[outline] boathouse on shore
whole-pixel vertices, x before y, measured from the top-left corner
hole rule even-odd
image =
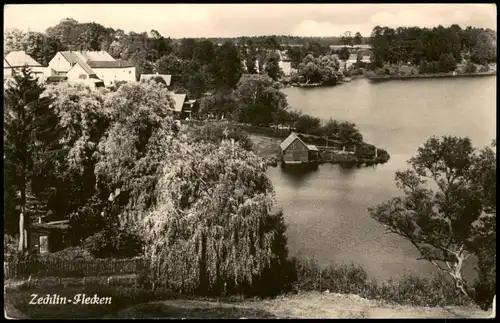
[[[307,145],[304,141],[300,139],[298,135],[292,132],[280,145],[282,158],[285,164],[292,164],[313,163],[318,161],[319,155],[319,149],[314,145]]]

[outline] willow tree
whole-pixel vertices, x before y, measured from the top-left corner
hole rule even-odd
[[[271,276],[280,272],[269,268],[282,266],[287,259],[286,240],[283,234],[285,229],[281,212],[273,213],[274,194],[272,185],[265,173],[266,167],[262,159],[252,153],[241,148],[238,143],[224,141],[219,145],[201,143],[190,144],[174,139],[165,144],[169,147],[169,156],[166,160],[162,176],[157,187],[158,195],[157,205],[144,220],[144,235],[147,244],[146,253],[159,280],[171,288],[183,292],[211,293],[218,294],[245,290],[257,285],[263,290],[268,286],[261,284],[272,280]],[[283,277],[273,276],[277,280]],[[267,279],[262,278],[268,273]]]
[[[168,90],[164,85],[152,82],[123,84],[116,92],[109,93],[104,103],[105,108],[109,114],[110,126],[98,144],[98,149],[95,156],[97,160],[95,171],[99,191],[104,195],[111,195],[113,213],[119,218],[122,223],[135,223],[150,206],[154,204],[154,190],[161,167],[161,161],[165,157],[159,149],[163,146],[161,144],[172,132],[172,122],[171,111],[173,107],[173,102]]]
[[[370,209],[371,216],[386,227],[388,231],[403,237],[413,244],[420,253],[422,258],[430,262],[453,279],[458,289],[465,295],[473,297],[474,291],[463,276],[464,263],[473,254],[481,260],[481,255],[491,256],[496,254],[496,226],[494,226],[496,213],[496,160],[495,155],[489,146],[480,152],[473,148],[469,138],[445,137],[439,139],[432,136],[418,151],[417,155],[409,160],[410,169],[396,172],[397,186],[403,190],[405,196],[394,198]],[[490,289],[495,290],[496,282],[489,280]]]

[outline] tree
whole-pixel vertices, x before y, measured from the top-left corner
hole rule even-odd
[[[201,112],[205,115],[212,114],[216,119],[227,118],[231,118],[236,108],[237,104],[236,100],[231,89],[217,89],[212,95],[205,96],[201,99],[200,108]]]
[[[339,59],[344,60],[342,61],[347,61],[349,59],[350,53],[347,47],[342,47],[339,53]]]
[[[27,249],[27,238],[25,234],[26,223],[29,216],[28,200],[36,191],[36,178],[43,174],[47,167],[53,154],[52,147],[46,143],[52,141],[50,127],[54,127],[53,115],[48,107],[48,101],[39,97],[44,89],[39,84],[37,79],[33,77],[29,68],[23,67],[20,71],[13,73],[13,81],[7,84],[5,91],[4,136],[5,142],[4,149],[5,181],[8,192],[6,196],[12,198],[6,202],[6,207],[10,207],[11,214],[19,217],[19,252]]]
[[[178,56],[183,59],[192,59],[194,55],[197,45],[195,40],[191,38],[183,38],[180,45],[178,53]]]
[[[159,196],[157,206],[144,219],[144,235],[146,242],[146,255],[151,263],[151,267],[159,282],[164,283],[172,290],[217,295],[260,289],[261,294],[269,291],[264,283],[283,280],[278,274],[271,275],[264,279],[263,275],[272,267],[281,267],[287,255],[282,212],[272,214],[273,194],[272,184],[265,174],[266,164],[253,153],[241,149],[239,144],[223,141],[220,146],[206,143],[187,144],[172,138],[167,144],[170,152],[158,188]],[[272,269],[271,273],[279,272]]]
[[[388,231],[401,236],[410,241],[421,254],[421,258],[430,262],[439,269],[452,277],[458,289],[467,296],[471,296],[471,292],[462,274],[464,263],[469,256],[478,253],[478,249],[473,242],[478,236],[476,228],[487,226],[487,231],[491,229],[491,221],[486,221],[493,215],[492,208],[496,203],[496,159],[491,151],[479,153],[473,148],[469,139],[445,136],[440,139],[432,137],[419,149],[417,155],[408,161],[412,169],[396,172],[397,186],[403,190],[405,196],[395,198],[369,209],[371,216],[386,227]],[[437,189],[432,189],[427,183],[428,178],[432,180]],[[483,215],[491,214],[488,218]]]
[[[12,29],[4,31],[4,55],[6,55],[13,51],[19,51],[24,50],[23,45],[23,41],[26,35],[26,33],[19,29],[15,28]]]
[[[265,69],[266,74],[273,80],[276,81],[280,78],[281,70],[279,64],[280,56],[276,53],[271,53],[268,58],[266,62]]]
[[[484,64],[492,62],[496,60],[496,47],[494,43],[496,44],[496,40],[492,37],[492,35],[486,32],[480,32],[477,37],[475,44],[471,52],[471,61],[474,63],[483,65]]]
[[[227,42],[220,46],[216,50],[216,60],[214,68],[215,69],[214,73],[216,85],[219,87],[235,88],[242,74],[243,67],[238,51],[234,45],[234,44]]]
[[[340,64],[336,57],[330,55],[326,56],[322,56],[315,58],[311,55],[309,55],[304,58],[303,62],[299,65],[298,74],[306,79],[306,82],[319,83],[330,85],[335,85],[339,79],[339,75],[338,71],[340,66]]]
[[[361,43],[362,45],[363,38],[361,34],[359,33],[361,32],[356,32],[356,33],[353,39],[354,44],[360,45]]]
[[[266,126],[278,120],[278,116],[281,110],[287,109],[286,96],[281,92],[278,84],[268,77],[263,75],[253,75],[247,74],[242,77],[234,93],[237,103],[238,110],[236,112],[237,118],[240,122],[249,123],[259,126]]]
[[[123,85],[115,92],[109,94],[104,103],[105,108],[109,111],[111,125],[99,143],[96,155],[97,161],[95,169],[100,194],[107,197],[113,192],[112,199],[113,209],[109,211],[111,217],[118,216],[121,225],[134,224],[155,201],[154,189],[162,160],[166,158],[160,147],[167,137],[173,134],[172,129],[173,118],[171,117],[174,103],[167,88],[160,84],[152,82],[143,83],[128,83]]]
[[[57,137],[55,141],[60,143],[60,151],[61,157],[55,180],[57,189],[56,194],[57,203],[52,210],[58,219],[70,219],[73,230],[72,236],[78,241],[80,236],[86,234],[84,223],[93,221],[86,208],[94,209],[94,218],[98,218],[101,211],[92,200],[97,198],[96,185],[96,178],[94,172],[96,161],[94,157],[97,150],[97,146],[106,132],[110,124],[110,117],[104,106],[107,91],[94,91],[80,84],[71,85],[63,83],[47,87],[42,96],[51,101],[50,108],[57,117]]]
[[[313,117],[306,115],[300,115],[298,119],[296,124],[294,126],[297,130],[298,132],[310,134],[315,133],[319,129],[321,125],[321,121],[319,118]]]
[[[453,71],[455,71],[455,70],[457,66],[456,60],[454,58],[452,54],[447,53],[445,54],[441,54],[439,62],[441,71],[445,73]]]
[[[350,31],[346,31],[341,37],[341,40],[344,45],[349,46],[353,46],[354,40],[354,39]]]

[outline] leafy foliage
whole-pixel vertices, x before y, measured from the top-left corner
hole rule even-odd
[[[339,70],[340,64],[336,57],[331,55],[327,56],[322,56],[315,58],[309,53],[298,67],[298,75],[303,76],[307,83],[320,83],[328,85],[335,85],[338,81],[341,76],[338,72]]]
[[[278,121],[281,111],[287,109],[287,104],[285,95],[280,91],[279,84],[275,83],[269,77],[261,75],[244,75],[239,82],[235,91],[234,95],[237,101],[237,109],[235,113],[238,121],[260,126],[267,126],[272,123]]]
[[[467,27],[463,29],[457,25],[453,25],[447,28],[440,26],[431,29],[427,28],[411,27],[407,28],[401,27],[395,29],[387,27],[375,26],[372,32],[370,41],[376,61],[380,68],[384,63],[397,64],[406,64],[409,62],[418,66],[422,61],[435,62],[439,61],[442,55],[451,55],[457,63],[462,60],[462,53],[471,53],[472,62],[482,64],[496,61],[496,35],[494,31],[487,29]]]
[[[153,193],[160,164],[165,156],[158,149],[165,137],[172,134],[172,121],[171,112],[173,103],[168,90],[160,84],[149,82],[147,83],[130,83],[123,85],[115,92],[106,97],[104,104],[110,116],[111,124],[106,133],[98,145],[97,160],[95,171],[97,177],[99,190],[104,195],[119,191],[119,198],[115,201],[116,211],[123,223],[129,220],[136,220],[144,209],[148,208],[154,201]]]
[[[491,238],[494,236],[492,223],[495,213],[491,210],[496,207],[496,157],[489,147],[479,153],[473,148],[469,139],[444,136],[441,140],[432,136],[418,151],[418,155],[407,161],[412,169],[396,172],[396,183],[404,192],[404,197],[396,197],[369,210],[372,217],[384,225],[388,230],[409,240],[417,249],[422,257],[453,278],[458,289],[466,295],[472,296],[468,285],[462,274],[464,262],[471,255],[481,256],[485,253],[489,255],[496,252],[496,246]],[[428,179],[433,179],[435,190],[426,185]],[[489,257],[483,256],[484,261]]]
[[[52,190],[53,179],[48,176],[57,165],[59,146],[52,130],[56,125],[57,120],[49,107],[49,102],[44,98],[40,98],[43,89],[27,67],[23,67],[19,73],[14,73],[12,81],[7,84],[4,94],[5,111],[4,116],[4,151],[5,183],[6,191],[4,196],[5,206],[5,214],[9,216],[5,220],[7,232],[16,233],[15,224],[19,223],[20,243],[26,239],[24,235],[24,225],[32,213],[28,206],[28,200],[32,198],[46,201]]]
[[[196,127],[192,129],[189,135],[189,140],[194,143],[197,142],[209,142],[215,144],[220,144],[224,140],[229,140],[233,139],[235,142],[239,143],[242,148],[248,151],[252,151],[253,145],[252,141],[247,134],[243,132],[240,128],[230,124],[209,123],[201,127]]]
[[[239,144],[232,144],[224,140],[219,147],[212,144],[202,144],[186,145],[181,141],[172,139],[166,144],[170,149],[172,156],[165,164],[162,178],[158,187],[159,195],[157,206],[145,219],[146,254],[149,258],[157,275],[176,290],[186,291],[211,292],[219,294],[252,284],[280,256],[273,252],[273,246],[281,234],[271,225],[276,217],[282,217],[281,213],[270,213],[273,200],[273,191],[271,183],[265,174],[265,166],[262,160],[253,154],[240,148]]]
[[[141,237],[134,233],[128,232],[127,230],[114,228],[112,229],[105,229],[87,238],[83,244],[84,248],[89,251],[92,256],[96,258],[132,258],[141,254],[142,250],[142,244]]]

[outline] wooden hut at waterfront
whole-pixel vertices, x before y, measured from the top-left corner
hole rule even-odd
[[[292,133],[280,144],[282,159],[285,164],[296,164],[313,163],[317,163],[319,158],[319,149],[314,145],[309,145],[299,138],[295,133]]]

